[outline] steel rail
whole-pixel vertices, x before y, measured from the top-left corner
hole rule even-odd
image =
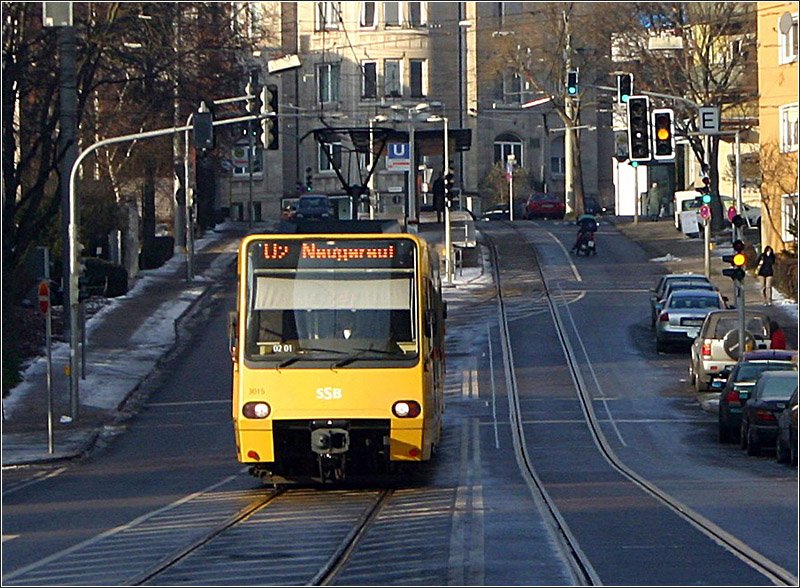
[[[535,470],[525,442],[520,404],[513,364],[510,335],[500,279],[497,249],[492,239],[486,236],[491,255],[493,272],[496,286],[500,335],[509,400],[510,424],[516,459],[525,480],[551,534],[568,563],[576,585],[587,585],[600,586],[602,582],[568,526]]]
[[[737,538],[689,507],[659,488],[624,464],[611,447],[602,430],[593,408],[592,400],[582,376],[575,352],[570,342],[545,273],[542,268],[537,250],[532,244],[528,244],[533,253],[537,270],[541,277],[548,304],[569,370],[576,388],[583,413],[596,445],[607,462],[627,479],[670,509],[714,541],[721,545],[742,561],[766,577],[776,585],[798,586],[798,579],[781,566],[756,551]],[[511,226],[518,234],[523,235],[519,228]],[[569,308],[565,307],[573,323]],[[499,280],[498,282],[498,296],[500,296]]]

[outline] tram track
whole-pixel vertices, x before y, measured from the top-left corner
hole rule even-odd
[[[536,272],[540,278],[546,301],[585,420],[597,449],[612,468],[630,482],[639,488],[776,585],[796,586],[799,580],[789,572],[717,525],[667,493],[628,467],[615,453],[601,428],[600,421],[595,413],[591,395],[585,382],[561,312],[558,305],[558,297],[553,291],[541,264],[537,249],[523,238],[533,257]],[[509,406],[512,431],[518,464],[531,490],[536,496],[565,555],[579,584],[590,585],[602,585],[601,581],[537,474],[524,441],[523,419],[511,351],[511,340],[500,273],[497,247],[490,236],[485,236],[491,255],[496,288],[501,340],[510,399]],[[568,306],[562,305],[573,328],[575,324]],[[503,223],[522,237],[520,229],[508,223]]]

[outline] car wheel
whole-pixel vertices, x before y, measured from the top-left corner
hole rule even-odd
[[[798,457],[797,448],[796,444],[792,443],[790,438],[789,457],[789,461],[790,465],[794,466],[798,466]]]
[[[778,463],[788,463],[790,459],[789,448],[785,447],[779,434],[776,443],[776,459]]]
[[[740,428],[739,444],[741,449],[747,449],[748,445],[748,439],[747,437],[748,433],[743,422]]]
[[[748,427],[747,438],[747,445],[746,449],[749,456],[759,456],[761,453],[761,448],[760,443],[753,438],[751,434],[751,431]]]
[[[662,352],[666,352],[667,348],[665,343],[657,339],[656,340],[656,351],[660,353]]]
[[[707,386],[701,379],[698,375],[694,375],[694,385],[696,392],[700,393],[701,392],[707,389]]]

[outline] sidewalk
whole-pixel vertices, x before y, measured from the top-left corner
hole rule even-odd
[[[86,322],[86,360],[85,379],[79,379],[79,399],[78,418],[70,423],[70,379],[64,372],[69,363],[69,344],[54,340],[52,347],[52,368],[54,452],[48,454],[47,403],[47,369],[44,355],[33,361],[23,375],[23,380],[3,401],[2,444],[2,467],[64,460],[85,454],[92,449],[105,428],[110,427],[122,416],[125,403],[178,342],[178,324],[198,307],[217,278],[225,273],[235,271],[236,247],[247,230],[246,223],[226,223],[207,233],[195,242],[192,283],[186,281],[186,255],[176,254],[159,269],[141,271],[132,289],[124,296],[113,299]],[[260,223],[253,230],[270,228],[273,223]]]
[[[177,254],[160,269],[142,271],[133,289],[125,296],[114,299],[87,322],[86,378],[79,381],[79,417],[74,423],[60,422],[60,416],[69,414],[69,378],[64,375],[64,368],[69,362],[69,348],[65,342],[53,345],[54,453],[48,454],[46,380],[46,365],[43,357],[33,362],[25,372],[23,381],[3,400],[4,418],[2,425],[2,467],[8,467],[65,460],[89,453],[106,429],[113,429],[116,422],[125,416],[124,407],[126,401],[158,366],[160,361],[177,343],[178,324],[199,307],[216,278],[233,270],[238,242],[247,231],[245,225],[226,223],[197,240],[193,262],[195,279],[187,283],[185,256]],[[601,225],[610,224],[641,245],[654,263],[662,263],[668,272],[703,271],[702,240],[688,238],[677,232],[669,221],[632,223],[631,219],[610,217],[602,220]],[[790,347],[797,348],[797,304],[777,297],[773,307],[760,306],[757,281],[750,276],[746,279],[748,307],[764,309],[784,327]],[[732,297],[732,280],[721,275],[723,246],[712,252],[711,277],[725,295]],[[455,275],[454,286],[464,286],[484,277],[482,267],[469,267]],[[442,224],[424,223],[419,228],[419,234],[435,244],[444,240]],[[253,230],[269,230],[273,224],[264,222]]]

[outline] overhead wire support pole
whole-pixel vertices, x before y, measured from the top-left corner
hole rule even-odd
[[[108,145],[130,141],[157,137],[189,130],[190,126],[167,128],[110,138],[94,143],[79,154],[72,165],[69,176],[69,224],[68,229],[69,251],[69,277],[68,290],[70,333],[70,415],[74,421],[78,417],[79,397],[79,360],[77,351],[79,346],[78,315],[79,296],[78,287],[78,264],[77,253],[78,241],[77,210],[75,194],[75,183],[78,169],[85,158],[99,148]],[[259,119],[263,116],[249,115],[242,117],[213,121],[213,126],[220,126]]]

